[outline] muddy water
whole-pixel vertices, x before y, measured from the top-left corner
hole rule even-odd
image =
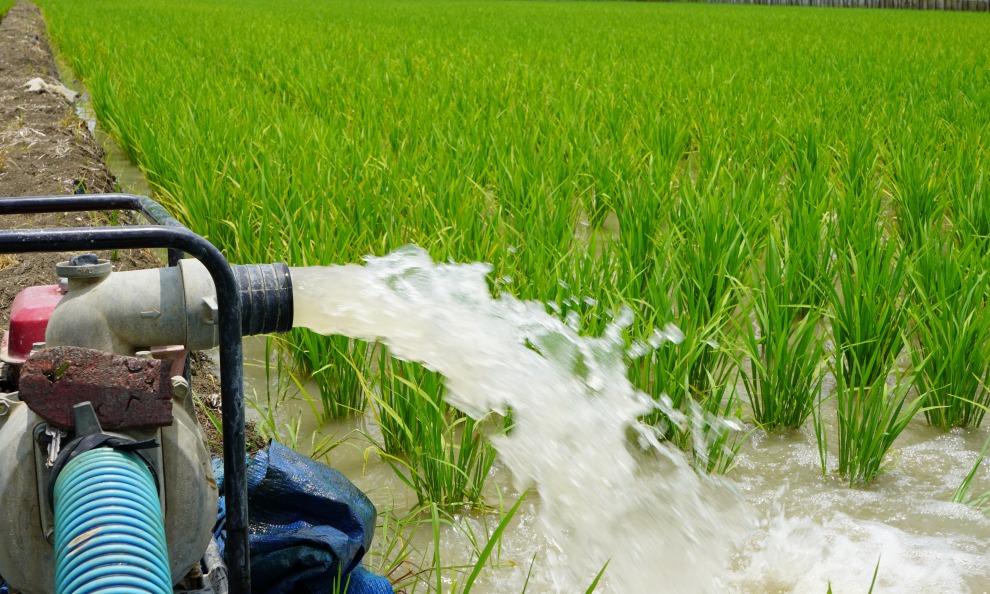
[[[512,484],[534,485],[538,494],[504,537],[501,568],[486,573],[486,592],[520,592],[535,557],[529,592],[582,592],[605,560],[611,559],[604,590],[615,592],[825,592],[867,592],[876,570],[875,592],[984,592],[990,590],[990,519],[949,500],[987,437],[987,430],[939,435],[917,420],[898,442],[891,470],[867,489],[849,489],[834,477],[822,477],[812,429],[767,437],[756,431],[742,451],[729,481],[697,479],[678,456],[655,444],[646,444],[649,455],[630,454],[626,431],[642,403],[626,381],[610,335],[588,342],[537,308],[508,299],[487,300],[482,268],[437,266],[415,251],[372,260],[366,265],[294,270],[298,325],[365,338],[385,338],[392,350],[447,374],[454,403],[474,414],[511,405],[521,429],[497,443],[502,465],[493,480],[504,497],[513,495]],[[347,462],[347,446],[329,456],[375,496],[393,497],[404,490],[379,464]],[[470,563],[468,542],[457,530],[450,530],[442,540],[444,564]],[[561,346],[568,355],[548,361],[519,346],[526,340]],[[584,353],[594,364],[590,375],[574,376],[573,353]],[[462,526],[483,534],[488,517],[462,516]],[[990,488],[990,473],[981,469],[973,488],[980,493]]]
[[[744,499],[760,512],[761,528],[753,532],[733,561],[729,579],[735,591],[823,592],[830,581],[835,592],[867,592],[876,569],[877,577],[875,592],[985,592],[990,590],[990,519],[963,505],[948,503],[957,487],[971,467],[987,437],[987,431],[955,432],[945,435],[930,429],[917,418],[895,444],[897,449],[888,455],[893,468],[866,489],[848,489],[835,477],[821,477],[815,438],[811,428],[790,434],[768,437],[756,432],[743,451],[733,475]],[[982,468],[973,489],[981,493],[990,489],[990,473]],[[830,423],[830,435],[835,435],[834,423]]]
[[[810,429],[768,437],[756,431],[739,454],[737,466],[730,474],[741,498],[754,515],[755,526],[743,535],[727,564],[711,582],[713,591],[757,593],[766,592],[825,592],[830,582],[835,592],[867,592],[879,563],[875,592],[990,592],[990,521],[980,513],[947,501],[971,466],[987,436],[987,431],[938,433],[917,419],[896,443],[895,466],[867,489],[848,489],[838,479],[821,476],[814,434]],[[522,591],[532,559],[536,558],[528,592],[570,592],[554,582],[552,565],[568,562],[542,521],[540,497],[531,497],[504,536],[499,568],[484,573],[476,592],[501,593]],[[367,441],[354,437],[325,457],[366,491],[381,509],[409,509],[416,501],[385,463],[364,451]],[[375,431],[370,418],[318,427],[304,412],[305,403],[291,398],[278,413],[285,423],[299,419],[304,451],[313,443],[311,435],[343,439],[354,430]],[[450,528],[441,540],[441,557],[449,564],[470,564],[471,541],[461,532]],[[512,486],[512,474],[504,465],[498,464],[490,480],[489,501],[498,502],[500,495],[510,506],[517,492]],[[498,520],[490,514],[461,515],[461,525],[480,535],[491,531]],[[990,474],[983,468],[975,481],[974,492],[990,490]],[[414,541],[430,561],[431,535],[421,533]],[[677,590],[660,586],[650,592],[672,592]],[[690,496],[675,490],[670,497]],[[256,387],[265,381],[259,376]]]

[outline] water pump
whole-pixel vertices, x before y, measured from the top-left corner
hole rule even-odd
[[[153,225],[0,231],[0,253],[84,251],[130,248],[169,248],[170,267],[113,273],[109,262],[87,253],[57,265],[58,285],[25,288],[12,303],[10,331],[2,343],[3,376],[0,382],[0,497],[5,512],[0,516],[0,574],[13,590],[27,594],[100,591],[155,592],[250,592],[250,567],[248,555],[241,336],[289,330],[292,324],[291,280],[285,264],[230,266],[215,247],[180,224],[154,201],[140,196],[110,195],[22,198],[0,200],[0,214],[130,209],[144,214]],[[225,564],[211,539],[217,511],[217,490],[189,389],[188,352],[219,346],[227,518]],[[182,259],[181,251],[196,259]]]

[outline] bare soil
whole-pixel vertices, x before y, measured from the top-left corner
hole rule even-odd
[[[36,77],[51,83],[59,83],[58,73],[39,9],[25,0],[16,4],[0,22],[0,229],[37,228],[105,224],[108,219],[104,213],[59,213],[40,215],[4,215],[2,199],[6,197],[73,194],[79,190],[93,193],[114,191],[116,184],[103,159],[103,152],[66,98],[58,94],[26,91],[25,83]],[[6,328],[12,299],[23,287],[56,283],[55,264],[68,258],[69,253],[0,255],[0,326]],[[119,251],[114,259],[115,271],[158,266],[157,260],[149,251]],[[100,254],[108,258],[113,254]]]

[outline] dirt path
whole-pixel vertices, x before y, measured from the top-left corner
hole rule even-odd
[[[48,83],[59,83],[58,74],[39,8],[25,0],[20,0],[0,22],[0,229],[92,225],[104,220],[100,214],[73,213],[48,215],[2,215],[2,197],[69,194],[75,191],[102,192],[113,191],[116,183],[103,161],[103,152],[90,133],[85,123],[77,117],[70,101],[57,93],[28,91],[25,83],[38,77]],[[19,254],[11,256],[0,255],[0,325],[5,328],[12,299],[24,286],[55,283],[54,263],[66,259],[66,254]],[[143,252],[121,252],[114,265],[117,270],[156,266],[157,262],[151,254]]]

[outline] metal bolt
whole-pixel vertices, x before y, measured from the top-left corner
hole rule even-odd
[[[172,377],[171,380],[173,388],[173,396],[181,400],[187,397],[191,390],[188,381],[183,377],[178,375]]]
[[[143,351],[138,351],[135,353],[135,357],[141,359],[145,359],[145,360],[154,358],[152,356],[152,355],[151,351],[145,350]]]

